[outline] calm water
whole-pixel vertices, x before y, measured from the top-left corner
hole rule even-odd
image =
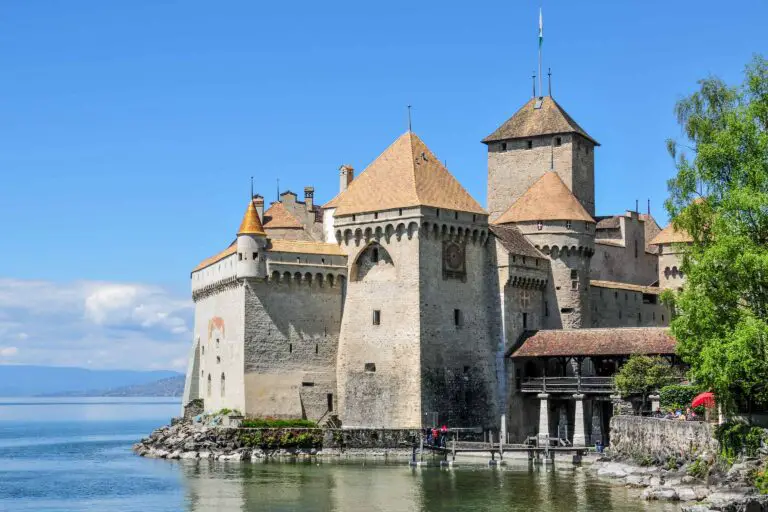
[[[647,511],[680,510],[677,506],[650,505],[642,502],[626,489],[588,479],[579,471],[529,469],[525,462],[500,469],[469,465],[448,470],[436,468],[410,469],[405,464],[339,463],[231,463],[153,460],[136,457],[130,451],[131,444],[178,412],[178,403],[160,399],[0,399],[0,511],[60,511],[105,510],[112,512],[139,511],[292,511],[296,510],[339,511]]]

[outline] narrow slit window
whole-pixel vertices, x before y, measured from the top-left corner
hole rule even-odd
[[[332,393],[328,393],[327,396],[327,410],[329,411],[333,411],[333,395]]]
[[[532,140],[528,140],[527,143],[527,149],[532,149],[533,147],[533,142]]]
[[[380,325],[381,321],[381,311],[379,310],[374,310],[372,319],[373,325]]]
[[[373,248],[372,251],[371,255],[371,259],[373,263],[377,263],[379,260],[379,252],[377,248]]]
[[[502,151],[506,151],[507,149],[507,144],[506,142],[502,142],[501,145],[501,149]]]
[[[238,253],[238,260],[241,261],[243,260],[243,256],[242,253]]]
[[[453,314],[454,320],[454,325],[459,328],[462,324],[462,313],[460,309],[454,309],[454,316]]]
[[[524,312],[523,314],[522,312],[522,317],[523,329],[526,329],[528,325],[528,313]]]
[[[556,137],[555,140],[555,146],[561,146],[562,144],[562,138],[560,137]]]

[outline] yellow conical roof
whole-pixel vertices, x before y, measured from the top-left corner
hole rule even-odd
[[[264,229],[253,201],[249,201],[249,204],[237,234],[240,235],[262,235],[266,236]]]

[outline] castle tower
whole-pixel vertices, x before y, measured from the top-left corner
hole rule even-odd
[[[531,243],[551,260],[552,279],[545,294],[545,328],[577,328],[590,327],[589,290],[590,261],[594,251],[595,221],[571,192],[557,173],[547,171],[508,209],[493,223],[498,225],[514,223]]]
[[[594,215],[594,148],[600,144],[587,134],[562,108],[552,97],[546,96],[530,100],[494,132],[482,141],[488,146],[488,206],[492,223],[544,174],[550,171],[556,172],[567,187],[579,201],[588,214]]]
[[[497,404],[495,369],[500,316],[493,306],[498,295],[498,285],[488,246],[487,214],[416,135],[409,131],[397,139],[334,200],[335,238],[348,256],[348,284],[339,342],[337,376],[342,421],[345,426],[407,428],[446,423],[455,426],[492,426]]]
[[[684,276],[682,270],[682,260],[684,245],[692,243],[693,239],[690,234],[683,230],[679,231],[670,223],[649,244],[658,246],[658,273],[659,287],[663,289],[673,289],[678,290],[682,288],[684,281]]]
[[[237,274],[238,278],[264,278],[266,275],[266,258],[264,254],[267,243],[267,238],[260,218],[253,200],[251,199],[237,234]]]

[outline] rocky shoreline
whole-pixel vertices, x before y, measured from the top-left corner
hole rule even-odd
[[[635,488],[642,489],[642,498],[646,500],[682,502],[682,512],[707,512],[711,511],[734,512],[768,512],[768,495],[757,494],[757,489],[747,484],[748,473],[761,465],[759,459],[747,459],[734,465],[724,474],[714,472],[701,479],[690,474],[690,464],[670,469],[654,466],[639,466],[631,463],[604,458],[597,461],[585,471],[590,474]]]

